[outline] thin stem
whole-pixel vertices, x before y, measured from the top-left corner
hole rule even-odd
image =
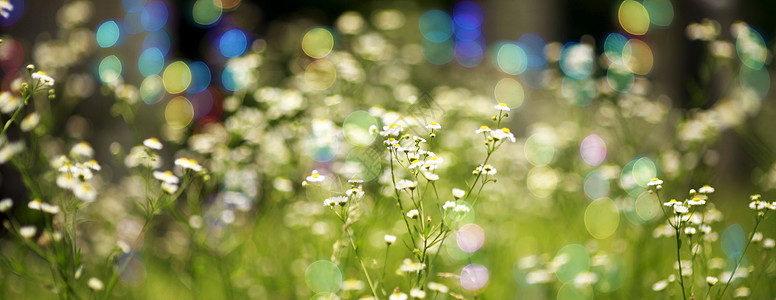
[[[720,293],[717,299],[721,299],[724,295],[730,284],[740,264],[745,256],[747,250],[759,225],[761,220],[760,218],[757,218],[754,228],[751,233],[747,242],[730,275],[724,287]]]
[[[352,235],[348,233],[346,228],[346,233],[348,237],[357,259],[358,259],[365,275],[370,288],[374,297],[378,298],[376,290],[368,271],[361,257],[358,252],[357,248],[352,238]]]
[[[679,271],[679,278],[682,291],[682,293],[683,299],[687,300],[686,296],[686,293],[682,271],[682,266],[680,256],[680,250],[681,246],[680,233],[678,227],[675,227],[675,234],[677,246],[676,249],[677,260]]]

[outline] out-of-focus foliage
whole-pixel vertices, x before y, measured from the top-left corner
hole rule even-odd
[[[776,186],[776,167],[769,140],[762,139],[770,127],[772,51],[759,31],[742,21],[724,25],[709,19],[686,26],[686,37],[703,45],[702,86],[710,83],[712,74],[727,78],[718,102],[696,109],[681,109],[649,78],[661,57],[654,54],[648,36],[670,26],[675,11],[669,0],[622,1],[613,17],[620,27],[596,42],[588,37],[560,44],[528,32],[516,40],[487,44],[481,31],[486,14],[476,2],[460,1],[451,10],[392,7],[361,13],[348,10],[329,24],[315,24],[304,18],[282,22],[263,38],[239,26],[251,6],[238,0],[198,0],[179,8],[164,1],[122,0],[123,17],[95,21],[96,3],[80,0],[67,2],[56,12],[56,34],[38,37],[2,35],[0,62],[2,69],[0,156],[4,188],[17,181],[16,196],[0,200],[5,233],[0,244],[0,295],[4,298],[101,298],[293,299],[524,298],[536,299],[647,298],[773,298],[776,290],[771,190]],[[187,21],[207,31],[202,62],[175,57],[169,21],[180,8]],[[758,164],[751,177],[723,183],[715,175],[741,160],[722,155],[725,134],[740,137]],[[22,0],[0,1],[3,27],[14,25],[27,8]],[[758,184],[763,195],[751,195],[740,187]],[[707,90],[687,87],[701,98]],[[88,114],[111,115],[109,121]]]

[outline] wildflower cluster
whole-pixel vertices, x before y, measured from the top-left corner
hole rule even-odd
[[[655,229],[655,237],[667,236],[676,238],[676,258],[675,267],[677,274],[670,275],[668,279],[659,281],[652,286],[654,291],[663,291],[672,282],[678,282],[684,299],[694,298],[696,293],[695,284],[698,272],[702,270],[698,265],[704,266],[706,287],[704,299],[711,295],[713,287],[723,279],[724,286],[717,290],[715,297],[722,298],[733,281],[738,277],[746,277],[749,271],[741,275],[738,268],[745,256],[751,242],[762,242],[763,236],[757,229],[766,216],[767,211],[774,209],[774,203],[769,203],[760,199],[760,195],[751,195],[749,207],[756,211],[754,227],[741,253],[737,253],[732,270],[723,272],[724,263],[721,258],[712,258],[712,242],[716,242],[719,238],[718,233],[713,230],[713,224],[722,220],[722,214],[709,199],[710,194],[715,193],[715,188],[705,185],[697,189],[691,189],[687,198],[682,201],[671,199],[661,203],[660,192],[662,188],[663,181],[655,177],[647,184],[651,191],[656,194],[667,223]],[[683,258],[681,248],[689,249],[689,258]],[[743,286],[737,289],[737,297],[743,294],[747,287]],[[774,246],[763,247],[764,251]]]

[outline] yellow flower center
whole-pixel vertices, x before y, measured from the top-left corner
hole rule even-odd
[[[489,127],[484,125],[480,127],[481,130],[485,130],[489,129]]]
[[[503,107],[507,107],[507,104],[505,103],[499,103],[498,105]]]
[[[502,128],[502,130],[501,128],[502,132],[506,133],[510,133],[510,130],[507,128]]]
[[[438,125],[438,123],[436,122],[431,122],[428,124],[433,125]]]

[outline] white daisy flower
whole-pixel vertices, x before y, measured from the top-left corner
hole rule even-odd
[[[425,126],[427,129],[436,130],[441,129],[441,125],[439,123],[432,121],[433,122],[429,122],[429,124]]]
[[[361,186],[357,187],[354,187],[347,190],[346,191],[346,195],[350,197],[354,197],[355,199],[359,199],[364,196],[365,193],[361,187]]]
[[[715,189],[712,187],[708,185],[705,185],[700,188],[699,188],[698,192],[702,194],[707,194],[714,193]]]
[[[148,138],[143,141],[143,145],[151,149],[157,150],[161,150],[163,148],[163,144],[160,141],[160,140],[154,137],[149,137],[151,138]]]
[[[508,128],[500,128],[502,129],[492,130],[491,133],[492,137],[497,140],[507,139],[512,142],[516,142],[516,139],[513,133],[512,134]]]
[[[761,201],[758,199],[759,200],[752,201],[750,202],[749,207],[750,209],[757,210],[762,210],[768,208],[769,204],[765,201]]]
[[[98,291],[103,290],[104,286],[102,281],[96,278],[93,277],[89,279],[87,284],[89,288],[95,291]]]
[[[419,262],[415,262],[408,258],[406,258],[405,260],[404,258],[402,265],[401,265],[399,270],[403,272],[418,272],[424,269],[425,269],[425,264]]]
[[[702,198],[695,196],[697,197],[694,197],[686,203],[689,205],[694,206],[702,205],[706,204],[706,201],[704,199],[700,199]]]
[[[477,167],[474,173],[476,174],[480,174],[478,173],[489,175],[493,175],[497,174],[497,172],[496,168],[491,165],[487,164],[488,165],[481,165]]]
[[[53,87],[55,82],[53,78],[42,71],[38,71],[33,73],[32,73],[31,77],[36,80],[37,80],[42,84],[48,87]]]
[[[196,160],[183,157],[176,159],[174,162],[175,165],[180,167],[184,169],[188,169],[193,171],[194,172],[199,172],[203,170],[203,168]]]
[[[482,133],[487,133],[491,132],[491,130],[488,126],[482,125],[480,128],[475,131],[477,134]]]
[[[446,201],[442,207],[444,211],[445,210],[451,209],[456,207],[456,203],[452,201]]]
[[[755,232],[752,236],[751,241],[754,242],[758,242],[762,241],[763,237],[763,236],[762,232]]]
[[[94,153],[94,151],[90,144],[87,142],[83,141],[76,144],[72,147],[70,151],[71,155],[75,156],[79,156],[89,158],[93,157]]]
[[[33,112],[25,117],[20,123],[20,129],[24,132],[28,132],[35,128],[39,123],[40,121],[40,116],[37,112]]]
[[[403,190],[414,190],[417,186],[417,182],[403,179],[396,183],[396,189]]]
[[[675,213],[678,214],[686,214],[689,212],[689,208],[687,206],[681,205],[674,205],[673,208]]]
[[[437,174],[426,171],[425,171],[421,173],[423,174],[423,176],[429,181],[435,181],[439,180],[440,177]]]
[[[506,112],[510,111],[510,109],[506,103],[500,103],[496,105],[495,104],[494,108],[501,111],[506,111]]]
[[[667,280],[660,280],[652,285],[652,290],[655,291],[661,291],[665,289],[668,285],[669,284]]]
[[[406,216],[409,218],[414,219],[418,218],[419,214],[419,211],[416,209],[412,209],[406,213]]]
[[[60,173],[57,178],[56,181],[57,186],[63,189],[71,190],[74,189],[79,182],[78,178],[72,173],[70,172],[63,172],[65,173]]]
[[[317,169],[312,171],[311,175],[306,178],[306,181],[311,182],[321,182],[325,180],[325,176],[319,174],[318,170]]]
[[[775,240],[771,238],[766,238],[763,242],[763,248],[767,249],[771,249],[775,247],[773,246],[776,246],[776,240]]]
[[[387,245],[390,245],[396,242],[397,238],[397,237],[393,235],[385,234],[384,236],[384,240]]]
[[[385,140],[384,139],[384,143],[386,146],[390,146],[397,145],[399,141],[392,137]]]
[[[410,297],[418,299],[424,299],[426,296],[426,292],[422,290],[417,288],[414,288],[410,290]]]
[[[661,180],[658,178],[652,178],[647,184],[648,188],[649,187],[657,186],[663,184],[663,180]]]
[[[0,16],[1,16],[6,19],[10,17],[10,12],[13,11],[14,6],[7,0],[0,0]]]
[[[455,199],[460,199],[464,197],[465,197],[466,193],[464,190],[456,188],[453,188],[452,190],[452,194]]]
[[[396,124],[391,124],[393,125],[387,125],[383,126],[383,131],[380,131],[379,134],[384,137],[389,136],[399,136],[403,129],[400,125]]]
[[[1,200],[0,201],[0,212],[4,213],[9,211],[13,206],[13,200],[9,198],[5,198]]]
[[[397,291],[396,291],[389,296],[389,300],[407,300],[408,298],[408,296],[404,293]]]
[[[467,206],[463,204],[458,204],[460,205],[456,205],[453,209],[454,212],[461,212],[466,213],[470,211],[470,208]]]
[[[364,182],[365,181],[357,178],[353,178],[353,179],[348,180],[348,183],[355,184],[360,184]]]
[[[34,237],[37,232],[37,230],[35,226],[30,225],[28,226],[24,226],[19,229],[19,234],[24,238],[28,239]]]
[[[101,169],[101,167],[99,163],[95,160],[89,160],[89,161],[82,163],[82,166],[95,171],[100,171]]]
[[[161,184],[161,188],[164,192],[172,195],[173,194],[177,191],[179,187],[176,184],[167,182],[162,182]]]
[[[172,173],[172,172],[168,170],[169,171],[154,171],[153,173],[153,177],[158,180],[164,182],[171,184],[178,184],[179,182],[179,178]]]
[[[95,188],[91,184],[87,182],[83,182],[75,185],[73,189],[73,192],[76,197],[86,202],[92,202],[96,200],[97,192]]]
[[[740,287],[735,290],[734,291],[733,297],[736,298],[746,298],[750,296],[751,292],[751,290],[747,287]]]
[[[449,290],[449,288],[445,285],[440,283],[434,282],[429,282],[428,285],[429,290],[431,290],[437,292],[441,294],[446,294]]]
[[[0,149],[0,164],[3,164],[9,160],[15,155],[23,151],[25,147],[22,141],[18,141],[7,144]]]
[[[679,205],[683,204],[675,199],[670,199],[672,200],[663,203],[664,206],[669,207],[673,207],[677,205]]]
[[[41,206],[42,202],[38,199],[35,199],[29,202],[28,203],[28,208],[34,210],[41,210]]]
[[[341,289],[344,291],[358,291],[364,289],[364,282],[354,278],[350,278],[345,280],[344,280],[341,285]]]
[[[719,280],[718,278],[711,276],[707,276],[706,279],[706,281],[709,286],[713,286],[717,284]]]
[[[684,229],[684,233],[687,235],[692,235],[696,234],[697,231],[696,228],[692,227],[687,227]]]

